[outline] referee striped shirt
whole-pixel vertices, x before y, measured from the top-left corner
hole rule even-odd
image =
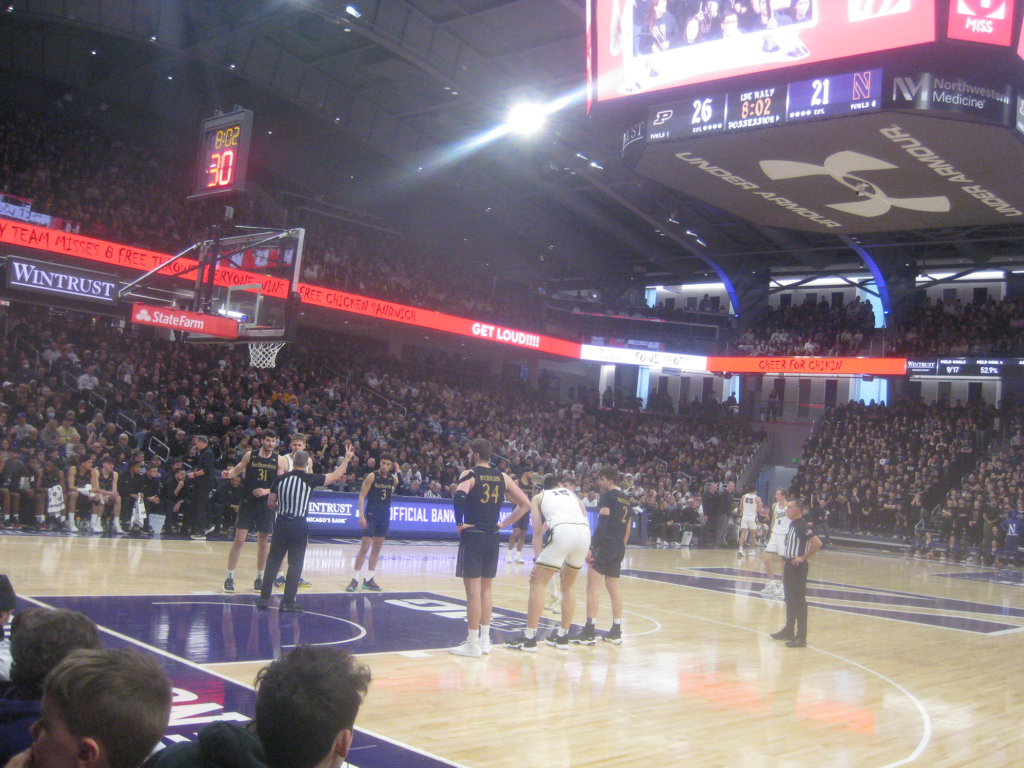
[[[788,559],[805,556],[808,542],[816,536],[811,529],[807,521],[803,519],[799,519],[791,522],[785,541],[785,557]]]
[[[276,478],[271,488],[271,492],[275,494],[277,499],[277,514],[282,517],[295,518],[306,518],[309,499],[313,489],[327,484],[324,474],[310,474],[303,471],[293,470]]]

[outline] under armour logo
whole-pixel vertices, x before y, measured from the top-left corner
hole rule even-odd
[[[664,123],[668,120],[671,119],[674,113],[673,110],[662,110],[657,113],[652,125],[656,126]]]
[[[906,198],[890,198],[876,184],[853,174],[858,172],[897,169],[895,165],[876,158],[852,151],[842,151],[830,155],[821,166],[800,162],[780,160],[760,161],[761,170],[772,180],[778,180],[827,175],[859,196],[867,199],[858,202],[827,204],[830,208],[861,217],[874,217],[886,214],[892,207],[931,213],[949,212],[950,200],[945,196]]]
[[[140,308],[136,314],[135,319],[141,321],[152,321],[152,317],[146,308]]]

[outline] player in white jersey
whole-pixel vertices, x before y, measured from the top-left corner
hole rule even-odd
[[[765,552],[765,567],[768,577],[768,582],[761,592],[767,596],[784,597],[783,587],[776,577],[775,566],[775,560],[784,556],[786,536],[789,530],[790,521],[787,515],[789,503],[787,489],[777,488],[775,495],[776,501],[772,509],[772,529],[769,542]]]
[[[290,436],[289,441],[289,447],[291,452],[284,456],[288,464],[288,472],[293,471],[293,456],[300,451],[307,451],[307,438],[305,434],[299,433],[295,433]]]
[[[750,489],[741,498],[740,508],[741,514],[740,528],[738,536],[739,546],[737,557],[743,557],[745,543],[749,548],[749,553],[753,554],[755,550],[757,530],[757,520],[763,513],[763,505],[759,496]]]
[[[550,474],[544,478],[543,491],[535,495],[531,501],[531,513],[534,535],[535,558],[531,578],[527,617],[527,627],[524,637],[506,644],[507,647],[527,652],[536,652],[537,642],[536,634],[543,609],[545,590],[553,575],[559,571],[562,591],[561,622],[555,636],[546,638],[547,644],[561,650],[569,650],[568,633],[575,608],[575,581],[587,558],[591,543],[590,528],[585,508],[577,496],[567,488],[558,486],[556,475]],[[539,532],[546,528],[541,549]]]

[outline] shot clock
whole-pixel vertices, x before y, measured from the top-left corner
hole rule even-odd
[[[236,192],[244,192],[253,118],[253,112],[249,110],[239,110],[232,113],[213,117],[203,121],[200,136],[200,145],[191,199],[198,199]]]

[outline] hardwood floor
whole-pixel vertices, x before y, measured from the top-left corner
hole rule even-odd
[[[1024,680],[1019,648],[1024,635],[1024,589],[1020,573],[830,550],[811,561],[809,649],[790,649],[767,637],[784,623],[784,603],[757,594],[764,583],[760,556],[738,559],[734,551],[628,549],[622,585],[625,645],[574,646],[567,652],[544,646],[532,655],[498,647],[524,625],[530,566],[501,563],[494,587],[493,653],[480,659],[454,657],[445,650],[465,637],[461,581],[453,577],[456,549],[452,545],[388,543],[375,576],[386,592],[345,594],[356,550],[355,542],[310,542],[304,575],[313,585],[298,596],[308,612],[298,617],[254,609],[255,545],[247,545],[237,572],[235,595],[222,594],[229,543],[18,535],[0,535],[0,562],[26,603],[75,608],[93,617],[116,641],[157,648],[170,660],[250,686],[258,669],[294,642],[337,643],[364,657],[375,678],[357,725],[374,735],[464,766],[778,766],[1011,766],[1024,760],[1019,724],[1024,716]],[[351,762],[363,768],[384,764],[370,748],[352,753]],[[607,596],[603,593],[598,628],[611,624]],[[583,580],[577,594],[577,622],[585,619]]]

